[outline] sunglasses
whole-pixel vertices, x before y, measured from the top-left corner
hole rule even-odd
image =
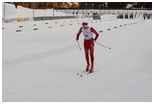
[[[81,25],[84,27],[88,27],[88,25]]]

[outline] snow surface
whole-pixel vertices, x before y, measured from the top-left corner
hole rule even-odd
[[[3,2],[2,7],[2,12],[4,17],[4,6],[5,8],[5,19],[18,18],[33,18],[33,9],[29,9],[19,6],[18,6],[17,10],[14,5],[6,3],[4,4]],[[35,17],[40,16],[53,16],[53,9],[34,9],[34,15]],[[55,16],[64,16],[68,15],[66,13],[57,11],[57,13],[55,10],[54,15]]]
[[[142,18],[134,19],[117,19],[108,17],[101,20],[83,19],[69,19],[46,21],[31,21],[23,22],[3,23],[2,38],[2,55],[3,59],[2,70],[2,99],[4,102],[13,101],[49,101],[72,102],[70,101],[102,102],[150,102],[152,101],[152,20],[142,20]],[[113,48],[109,50],[95,43],[95,68],[93,73],[81,78],[76,74],[83,72],[86,67],[83,45],[83,37],[81,33],[79,42],[82,49],[81,52],[75,39],[78,31],[83,21],[86,21],[99,32],[99,31],[103,31],[97,41],[102,44]],[[20,33],[15,31],[19,29],[23,30]],[[34,28],[38,28],[38,30],[33,30]],[[37,24],[37,27],[32,25]],[[112,29],[109,31],[106,29]]]

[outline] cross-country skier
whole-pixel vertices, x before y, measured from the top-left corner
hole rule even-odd
[[[99,35],[93,27],[89,27],[87,22],[83,22],[82,25],[82,26],[76,36],[76,40],[78,41],[79,39],[79,37],[81,33],[82,32],[84,36],[84,44],[85,56],[87,64],[86,71],[86,72],[90,71],[88,72],[92,73],[94,69],[94,41],[96,41]],[[90,67],[89,57],[89,53],[90,55],[91,66]],[[93,33],[96,35],[94,39],[93,37]]]

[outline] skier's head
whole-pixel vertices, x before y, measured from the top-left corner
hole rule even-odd
[[[87,28],[88,27],[88,23],[87,22],[83,22],[82,24],[83,28]]]

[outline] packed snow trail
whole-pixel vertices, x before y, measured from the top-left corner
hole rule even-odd
[[[151,20],[142,21],[135,19],[137,20],[117,20],[105,22],[90,23],[90,26],[92,26],[98,30],[103,30],[103,33],[100,33],[100,38],[96,41],[113,48],[110,51],[104,48],[99,45],[95,44],[95,72],[82,78],[77,76],[76,73],[84,71],[86,66],[85,65],[86,63],[84,58],[83,41],[82,35],[79,41],[81,46],[81,52],[78,48],[77,44],[75,40],[75,36],[79,29],[81,25],[76,24],[76,21],[72,21],[73,26],[70,26],[66,23],[63,24],[66,26],[48,29],[48,28],[45,29],[44,21],[38,22],[40,28],[37,32],[31,29],[33,22],[23,23],[19,23],[19,24],[14,26],[14,23],[2,25],[6,27],[3,31],[3,97],[3,101],[151,101],[152,97],[152,24]],[[15,29],[21,24],[25,27],[28,27],[20,33],[16,33]],[[135,24],[131,24],[126,26],[122,24],[133,23],[138,21],[141,21]],[[111,31],[107,31],[108,28],[111,28]],[[119,26],[118,28],[112,28],[115,26]],[[122,28],[118,25],[123,25]],[[40,27],[44,27],[43,29]]]

